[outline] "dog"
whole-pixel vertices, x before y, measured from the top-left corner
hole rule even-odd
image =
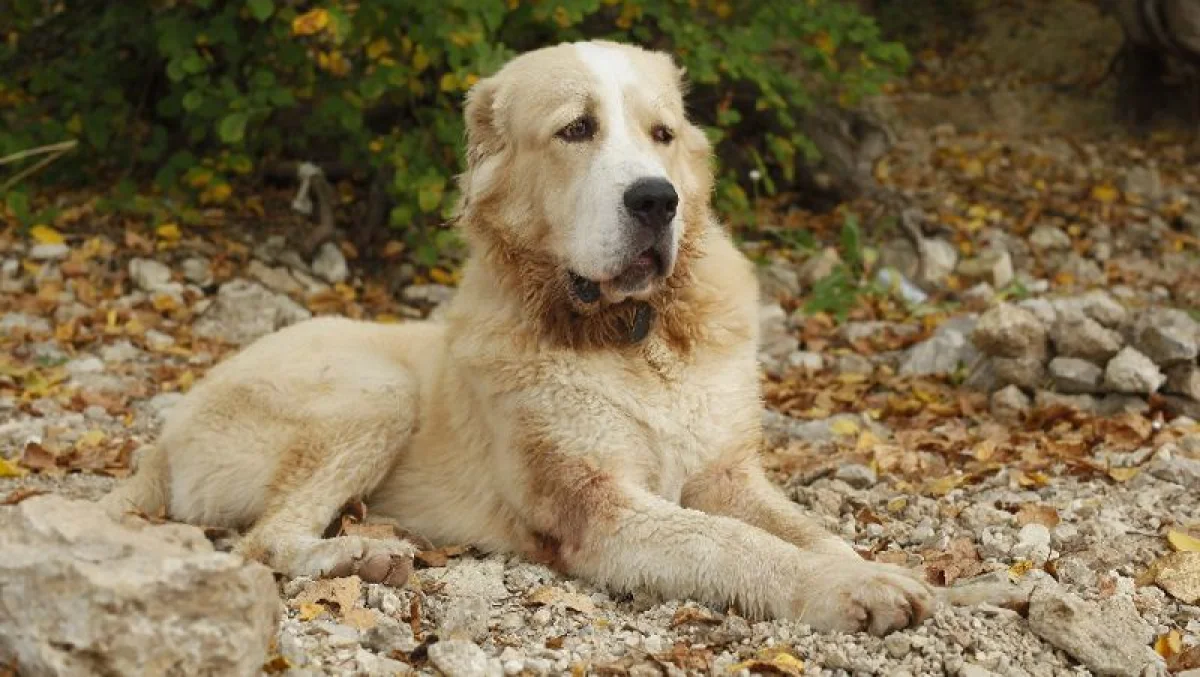
[[[709,140],[684,112],[685,74],[670,55],[627,44],[592,41],[551,45],[519,55],[470,89],[465,99],[466,157],[455,221],[470,248],[458,292],[439,319],[388,324],[329,317],[310,319],[259,339],[214,367],[171,411],[157,440],[147,447],[134,474],[101,502],[110,513],[165,511],[174,520],[244,531],[234,551],[292,577],[368,572],[383,581],[415,551],[411,541],[351,535],[321,537],[346,503],[360,498],[370,519],[439,544],[468,544],[484,552],[517,554],[616,592],[649,591],[665,598],[689,598],[756,619],[792,618],[820,631],[865,631],[878,635],[919,624],[935,606],[932,589],[905,568],[864,560],[847,543],[823,530],[768,479],[760,463],[762,403],[757,358],[758,287],[754,271],[712,209],[713,172]]]

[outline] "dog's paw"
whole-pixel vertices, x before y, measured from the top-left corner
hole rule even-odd
[[[935,607],[935,598],[929,586],[901,567],[842,556],[829,558],[806,583],[797,605],[797,619],[819,631],[864,632],[879,636],[917,625],[927,619]]]
[[[390,540],[353,536],[343,536],[334,538],[317,540],[296,558],[292,569],[298,574],[316,577],[340,577],[357,575],[365,582],[401,586],[406,583],[413,570],[413,559],[416,549],[411,543],[401,540]]]

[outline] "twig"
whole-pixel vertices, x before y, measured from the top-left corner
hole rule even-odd
[[[74,148],[78,143],[74,140],[54,145],[58,148],[52,151],[45,151],[46,147],[29,151],[24,151],[24,158],[38,153],[37,151],[52,153],[37,163],[19,172],[14,176],[5,181],[0,187],[0,193],[6,192],[9,188],[53,162]],[[0,161],[0,165],[4,164],[8,157]]]
[[[78,144],[77,140],[70,140],[48,145],[16,152],[0,159],[0,166],[19,161],[32,156],[48,153],[60,153],[68,151],[72,149]]]

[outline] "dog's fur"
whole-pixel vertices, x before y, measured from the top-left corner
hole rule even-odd
[[[821,630],[889,632],[924,620],[934,603],[930,589],[903,569],[862,560],[847,544],[823,531],[766,478],[759,461],[761,406],[756,357],[758,292],[753,270],[710,211],[710,148],[703,133],[684,117],[682,73],[666,55],[611,42],[557,45],[522,55],[471,89],[466,102],[467,156],[458,221],[471,249],[460,289],[440,321],[387,325],[331,318],[312,319],[262,338],[215,368],[173,409],[158,441],[146,451],[135,476],[103,501],[109,511],[165,509],[172,519],[248,530],[236,549],[288,575],[328,575],[373,558],[411,555],[408,542],[351,536],[321,537],[346,502],[361,497],[371,515],[438,544],[463,544],[535,558],[614,590],[642,589],[737,608],[747,616],[795,618]],[[680,204],[666,229],[650,240],[622,205],[622,190],[647,176],[669,179]],[[560,132],[582,116],[589,118],[592,136],[568,141]],[[649,246],[657,266],[651,276],[639,255]]]

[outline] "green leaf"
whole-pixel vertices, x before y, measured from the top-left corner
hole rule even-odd
[[[418,205],[421,211],[425,213],[429,213],[435,211],[441,203],[445,184],[445,179],[442,177],[431,177],[422,181],[418,195]]]
[[[223,142],[231,144],[240,142],[244,137],[245,130],[248,120],[248,113],[241,111],[236,111],[227,115],[219,122],[217,130],[218,136]]]
[[[204,104],[204,95],[199,89],[189,91],[182,97],[182,105],[183,109],[189,112],[194,111]]]
[[[261,22],[265,21],[274,13],[274,4],[273,0],[248,0],[248,7],[253,17]]]

